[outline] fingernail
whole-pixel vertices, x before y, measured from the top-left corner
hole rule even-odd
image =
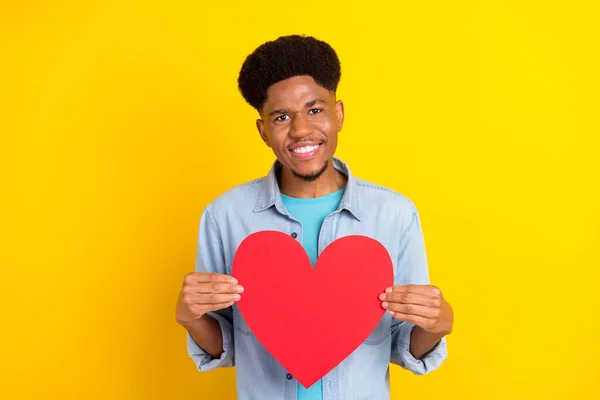
[[[384,299],[385,301],[386,295],[386,294],[380,294],[379,299],[383,301]]]
[[[239,285],[237,287],[237,291],[238,293],[242,293],[244,290],[243,286]]]
[[[389,311],[389,314],[392,316],[396,315],[395,314],[395,312],[393,311]]]
[[[236,301],[240,300],[241,296],[238,294],[234,294],[233,297],[234,300]]]
[[[386,293],[388,293],[392,292],[392,288],[391,287],[386,289]]]
[[[387,308],[388,307],[388,303],[387,302],[383,302],[382,305],[383,308]]]
[[[231,283],[233,284],[237,284],[238,282],[238,280],[232,277],[231,279]]]

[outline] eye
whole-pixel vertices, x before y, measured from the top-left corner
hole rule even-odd
[[[288,119],[288,115],[284,115],[286,114],[282,115],[281,115],[276,118],[275,117],[275,121],[284,121],[287,117]]]
[[[310,110],[310,113],[314,115],[315,114],[317,114],[323,111],[323,109],[319,108],[314,108]]]

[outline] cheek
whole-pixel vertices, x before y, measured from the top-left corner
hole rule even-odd
[[[334,117],[333,119],[331,116],[326,117],[328,118],[323,118],[322,120],[318,122],[317,126],[322,132],[328,136],[331,136],[337,134],[338,130],[337,122]]]
[[[286,140],[286,131],[280,127],[276,127],[272,129],[271,130],[269,136],[269,141],[271,146],[275,149],[279,149],[284,148]]]

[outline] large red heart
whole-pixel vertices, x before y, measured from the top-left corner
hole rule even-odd
[[[298,242],[285,233],[273,231],[261,231],[248,236],[240,245],[233,259],[232,274],[245,289],[237,305],[250,330],[275,359],[305,387],[309,387],[340,363],[362,343],[376,327],[385,312],[378,297],[385,289],[393,284],[393,266],[388,252],[381,243],[368,237],[355,235],[338,239],[325,248],[313,269],[307,254]]]

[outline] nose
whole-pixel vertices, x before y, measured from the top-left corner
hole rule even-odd
[[[299,113],[293,118],[290,132],[290,136],[298,138],[304,137],[310,135],[312,132],[312,126],[308,120],[306,115],[301,114],[303,113]]]

